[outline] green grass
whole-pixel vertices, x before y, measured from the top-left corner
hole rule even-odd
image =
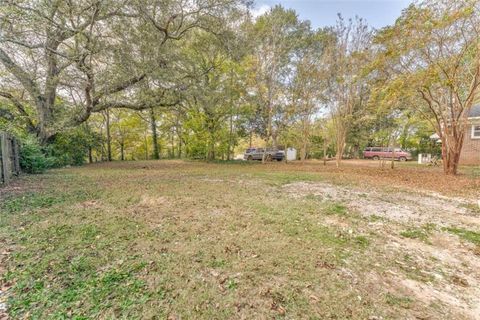
[[[2,201],[0,205],[0,209],[3,213],[10,214],[38,209],[47,208],[66,203],[71,203],[84,200],[91,198],[91,194],[89,191],[77,190],[73,192],[42,193],[30,192],[26,193],[19,197],[9,197]]]
[[[425,282],[429,280],[413,258],[400,268],[396,264],[397,257],[385,249],[385,238],[375,225],[389,221],[380,217],[364,217],[334,199],[325,203],[317,196],[289,197],[282,189],[285,184],[300,181],[324,181],[325,177],[318,173],[270,170],[268,166],[243,163],[213,163],[166,161],[104,164],[53,171],[45,175],[27,176],[20,191],[2,196],[0,207],[0,242],[11,249],[0,282],[11,285],[7,302],[10,318],[53,319],[139,319],[143,318],[224,319],[238,318],[299,319],[307,315],[312,319],[366,319],[372,316],[395,318],[399,311],[416,307],[416,302],[402,296],[377,294],[383,290],[381,283],[371,278],[372,274],[385,274],[386,269],[405,270],[409,277]],[[421,239],[432,228],[424,226],[418,230],[409,228],[401,235]],[[475,232],[457,231],[460,236],[475,239]]]
[[[449,228],[444,228],[444,230],[452,234],[454,234],[458,236],[462,239],[472,243],[478,246],[480,246],[480,232],[473,231],[462,228],[458,228],[448,227]]]
[[[348,213],[348,208],[342,204],[338,203],[329,203],[326,207],[325,209],[325,213],[328,215],[333,215],[346,216]]]
[[[429,238],[429,237],[436,228],[437,227],[433,224],[426,224],[419,228],[417,227],[411,227],[405,230],[400,232],[401,236],[406,238],[417,239],[427,242]]]
[[[410,308],[413,302],[413,299],[407,296],[400,296],[389,293],[388,292],[385,296],[385,300],[388,305],[395,306],[399,306],[403,308]]]
[[[279,171],[266,172],[264,171],[257,171],[251,175],[254,178],[259,178],[267,182],[271,185],[280,186],[301,181],[302,182],[309,181],[307,182],[317,181],[321,181],[324,179],[321,175],[314,173],[299,172]]]
[[[180,169],[167,163],[167,167],[155,170],[132,163],[127,168],[107,167],[92,167],[55,171],[51,174],[29,178],[33,187],[19,194],[8,195],[2,202],[0,228],[2,237],[15,244],[3,281],[13,284],[8,302],[9,314],[14,318],[139,318],[147,316],[216,319],[231,318],[240,306],[262,301],[256,308],[242,307],[241,313],[248,318],[259,316],[279,317],[283,308],[294,317],[305,313],[322,314],[299,290],[307,285],[321,286],[329,292],[321,304],[328,310],[328,300],[350,299],[337,289],[343,282],[333,274],[324,274],[319,280],[317,268],[318,259],[340,267],[352,255],[364,255],[364,251],[370,244],[370,239],[356,232],[342,232],[318,222],[331,210],[319,205],[316,199],[304,201],[270,195],[268,188],[303,179],[320,179],[312,174],[248,172],[255,165],[183,163]],[[238,178],[253,182],[263,188],[239,188],[235,182]],[[277,309],[270,309],[271,298],[270,291],[282,296]],[[340,309],[331,312],[339,317],[347,315]],[[369,309],[363,309],[358,315],[369,315]],[[45,188],[34,189],[37,184]],[[306,243],[311,249],[305,251]]]
[[[406,230],[401,232],[400,235],[406,238],[416,239],[427,240],[428,238],[428,234],[424,231],[426,230],[418,229],[408,229]]]

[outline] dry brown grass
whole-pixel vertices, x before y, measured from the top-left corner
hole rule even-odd
[[[457,176],[453,184],[443,180],[430,184],[408,180],[438,173],[436,168],[431,170],[403,164],[395,171],[367,166],[360,168],[351,161],[340,169],[311,162],[304,164],[213,164],[179,161],[150,161],[101,164],[53,171],[45,175],[24,177],[0,196],[0,243],[9,250],[2,261],[3,267],[2,285],[9,288],[8,312],[12,318],[88,318],[248,319],[344,319],[431,318],[470,319],[476,315],[480,283],[480,257],[476,255],[476,229],[470,223],[480,218],[472,208],[462,208],[457,214],[465,219],[449,219],[445,225],[437,225],[437,215],[426,216],[421,225],[408,219],[396,219],[365,211],[366,206],[354,206],[347,196],[326,198],[322,188],[355,193],[359,200],[373,196],[396,203],[395,193],[402,189],[412,198],[410,191],[423,186],[425,190],[455,195],[478,184],[478,177]],[[300,185],[307,187],[296,189],[294,195],[287,187]],[[447,198],[440,198],[453,206],[459,203]]]
[[[407,188],[422,191],[429,191],[438,192],[447,195],[452,195],[470,197],[480,197],[480,168],[472,166],[468,167],[461,167],[460,172],[457,176],[446,176],[443,172],[441,167],[431,167],[410,162],[406,163],[400,163],[396,162],[394,170],[390,169],[390,162],[385,163],[385,167],[381,167],[379,161],[365,160],[344,160],[341,167],[337,168],[334,162],[327,162],[327,166],[323,166],[323,162],[314,160],[303,163],[297,162],[287,164],[287,171],[299,171],[313,173],[319,173],[329,179],[342,183],[354,183],[361,186],[370,187]],[[272,170],[285,170],[285,164],[270,165]]]

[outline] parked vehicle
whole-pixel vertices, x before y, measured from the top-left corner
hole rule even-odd
[[[394,158],[396,160],[401,161],[405,161],[412,160],[412,156],[411,153],[406,151],[399,148],[395,148],[373,147],[369,147],[364,150],[363,155],[365,159],[371,159],[375,160],[384,159],[390,159]]]
[[[244,158],[244,160],[250,160],[248,161],[257,160],[262,160],[265,153],[266,160],[269,161],[278,160],[276,161],[281,161],[283,160],[285,156],[285,152],[283,150],[269,149],[265,150],[264,148],[250,148],[245,151]]]

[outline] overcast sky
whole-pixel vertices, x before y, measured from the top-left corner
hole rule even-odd
[[[411,0],[317,0],[256,0],[255,13],[260,14],[266,12],[272,6],[276,4],[280,4],[287,8],[295,9],[301,19],[305,20],[307,19],[311,21],[313,27],[318,27],[334,25],[337,17],[337,13],[341,13],[344,18],[353,18],[356,14],[360,17],[365,18],[370,25],[376,28],[380,28],[394,23],[396,19],[400,15],[402,10],[408,6]]]

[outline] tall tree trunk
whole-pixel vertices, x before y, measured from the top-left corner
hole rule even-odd
[[[346,139],[346,129],[343,123],[339,123],[341,124],[338,124],[336,142],[336,166],[339,167],[341,163],[345,149]],[[343,120],[338,120],[341,121]]]
[[[474,80],[471,84],[470,89],[470,97],[462,104],[451,98],[448,104],[442,104],[433,98],[429,90],[425,91],[420,90],[419,92],[429,107],[436,120],[435,127],[436,132],[442,143],[442,162],[444,174],[449,175],[457,175],[458,169],[467,123],[467,115],[473,104],[475,97],[475,93],[480,84],[480,64],[478,64],[475,72]],[[440,106],[441,112],[435,107]],[[454,96],[453,92],[450,92],[452,97]],[[444,116],[446,112],[449,116]]]
[[[336,164],[337,168],[340,167],[344,151],[345,147],[345,145],[343,141],[342,142],[341,140],[339,145],[337,145],[336,160]]]
[[[172,126],[171,133],[171,137],[170,135],[171,141],[171,158],[175,158],[175,154],[174,137],[174,129]]]
[[[302,164],[304,164],[306,159],[307,150],[307,146],[305,141],[302,142],[301,152],[301,156],[300,154]]]
[[[231,151],[232,146],[233,130],[233,115],[231,111],[229,122],[229,135],[227,151],[227,160],[231,160],[231,156],[232,150]],[[232,110],[234,109],[232,108],[231,108]]]
[[[390,147],[392,151],[391,168],[392,169],[394,169],[395,165],[395,139],[392,134],[392,136],[390,146]]]
[[[215,143],[214,132],[212,132],[212,128],[209,128],[208,133],[209,135],[207,147],[208,148],[207,155],[207,161],[211,161],[215,159]]]
[[[102,162],[105,161],[106,157],[105,156],[106,152],[105,154],[105,144],[102,138],[102,142],[100,148],[100,158]],[[100,134],[103,138],[104,135],[103,134],[103,127],[101,127],[100,130]]]
[[[270,146],[270,139],[272,136],[272,118],[273,108],[271,104],[271,102],[269,102],[268,111],[268,115],[267,126],[264,151],[262,158],[262,163],[265,164],[267,159],[267,150]]]
[[[155,115],[154,110],[153,108],[150,108],[150,119],[152,138],[152,142],[153,150],[152,155],[153,159],[157,160],[160,159],[160,152],[158,144],[158,137],[156,119]]]
[[[179,125],[177,125],[177,130],[178,146],[178,158],[181,159],[182,157],[182,141],[181,134],[182,136],[181,126]]]
[[[305,161],[307,156],[307,152],[309,135],[309,121],[308,116],[305,116],[303,119],[302,141],[301,154],[301,159],[302,165]]]
[[[148,160],[149,158],[148,141],[148,135],[146,131],[144,133],[144,139],[145,155],[145,160]]]
[[[443,169],[445,174],[450,175],[455,175],[458,173],[458,169],[461,151],[463,144],[464,136],[463,132],[457,132],[448,133],[441,135],[442,145],[442,155]]]
[[[108,107],[105,112],[106,124],[107,145],[107,161],[112,161],[111,141],[110,122],[110,113]]]
[[[233,136],[233,109],[234,111],[233,102],[233,95],[234,94],[230,93],[230,107],[229,128],[229,135],[227,151],[227,160],[231,160],[231,155],[233,152],[232,148]],[[230,72],[230,88],[233,88],[233,69],[231,69]]]
[[[122,161],[126,160],[125,159],[124,152],[124,143],[123,138],[120,144],[121,160]]]
[[[93,163],[92,148],[90,145],[88,148],[88,155],[90,165],[92,163]]]
[[[326,166],[327,160],[327,147],[326,138],[324,138],[323,141],[323,165]]]
[[[278,145],[278,140],[277,133],[273,131],[272,130],[271,139],[272,142],[271,147],[274,149],[276,149]]]

